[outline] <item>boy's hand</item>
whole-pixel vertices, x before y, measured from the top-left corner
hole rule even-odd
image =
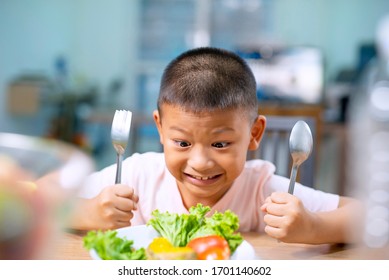
[[[313,222],[314,218],[313,214],[306,210],[300,200],[295,196],[285,192],[275,192],[266,198],[265,202],[260,209],[265,212],[264,221],[266,224],[265,231],[268,235],[284,242],[305,242],[312,238],[313,230]]]
[[[118,184],[103,189],[99,195],[89,200],[82,200],[79,208],[75,215],[77,219],[77,215],[86,216],[83,218],[76,221],[76,228],[83,229],[103,229],[101,230],[114,229],[132,225],[130,221],[133,216],[133,211],[137,209],[137,202],[139,201],[139,197],[135,194],[133,189],[126,185]]]

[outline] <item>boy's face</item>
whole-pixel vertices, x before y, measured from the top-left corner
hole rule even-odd
[[[218,111],[210,113],[197,114],[186,112],[177,106],[163,105],[161,109],[163,116],[159,115],[158,111],[154,111],[154,119],[159,131],[161,144],[163,145],[167,167],[176,179],[181,194],[186,207],[190,207],[198,202],[206,203],[211,206],[222,197],[242,171],[246,160],[247,149],[257,149],[265,127],[265,117],[259,116],[254,125],[241,110]]]

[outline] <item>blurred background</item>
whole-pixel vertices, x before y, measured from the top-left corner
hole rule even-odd
[[[317,139],[320,143],[315,187],[331,192],[344,193],[345,179],[347,108],[351,97],[361,90],[361,76],[372,61],[377,60],[376,31],[379,20],[389,13],[389,1],[383,0],[210,0],[116,0],[108,1],[72,0],[0,0],[0,131],[56,139],[71,143],[87,152],[95,159],[98,168],[114,163],[116,156],[110,141],[110,129],[114,111],[118,109],[131,109],[134,114],[130,143],[127,153],[161,150],[150,112],[155,109],[162,70],[170,60],[185,50],[200,46],[226,47],[247,59],[255,74],[258,84],[258,97],[261,101],[264,114],[295,108],[298,116],[310,111],[319,121]]]

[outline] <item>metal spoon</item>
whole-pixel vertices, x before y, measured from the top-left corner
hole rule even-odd
[[[293,161],[291,172],[290,182],[288,192],[291,194],[293,194],[296,177],[299,166],[308,158],[312,150],[313,142],[312,134],[310,129],[307,123],[301,120],[296,123],[292,129],[290,136],[289,143],[289,147],[290,151]]]

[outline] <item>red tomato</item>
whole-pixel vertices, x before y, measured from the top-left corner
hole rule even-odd
[[[229,259],[230,255],[230,252],[224,249],[217,247],[213,247],[200,254],[200,257],[198,254],[198,259],[205,260],[225,260]]]
[[[205,236],[192,239],[187,245],[189,247],[193,249],[196,253],[199,260],[224,260],[229,259],[230,255],[230,250],[229,246],[227,242],[223,237],[216,235],[212,235],[208,236]]]

